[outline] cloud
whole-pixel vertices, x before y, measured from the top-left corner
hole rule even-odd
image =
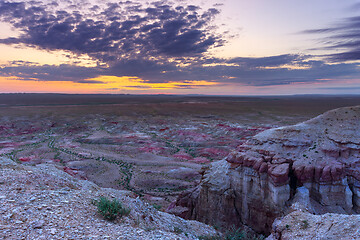
[[[360,10],[360,2],[358,3],[352,4],[351,7],[348,8],[349,11],[356,11]]]
[[[146,83],[158,83],[179,82],[179,85],[173,84],[177,88],[190,89],[204,85],[185,84],[189,81],[203,81],[220,84],[225,83],[238,83],[254,86],[289,85],[296,83],[314,83],[328,79],[359,77],[358,65],[351,63],[340,63],[347,60],[359,59],[359,18],[348,18],[342,25],[329,28],[308,30],[307,34],[330,34],[326,39],[329,44],[327,47],[333,49],[342,48],[343,52],[328,56],[336,63],[328,64],[324,61],[313,61],[311,56],[296,54],[287,54],[257,58],[241,57],[225,59],[208,56],[209,49],[220,46],[226,42],[226,35],[218,34],[212,20],[219,14],[218,8],[203,9],[198,6],[185,4],[181,0],[174,3],[166,0],[148,3],[132,1],[97,1],[95,5],[87,0],[47,1],[9,1],[0,1],[0,19],[9,23],[22,34],[18,37],[0,39],[2,44],[27,46],[47,50],[64,50],[76,55],[86,54],[99,63],[97,67],[84,67],[66,64],[58,66],[16,61],[0,68],[0,76],[15,76],[19,79],[26,80],[53,81],[70,81],[80,83],[103,83],[94,79],[100,76],[135,77],[142,79]]]
[[[227,61],[227,63],[235,63],[239,65],[249,67],[247,68],[262,67],[274,67],[284,65],[297,64],[301,64],[305,59],[309,57],[309,56],[298,55],[294,54],[283,54],[285,55],[272,56],[268,57],[256,58],[243,58],[241,57],[233,58]]]
[[[0,43],[7,44],[22,44],[48,50],[66,50],[80,54],[85,54],[105,62],[114,61],[120,59],[149,58],[149,56],[172,57],[194,56],[204,53],[211,47],[221,46],[223,40],[210,30],[210,24],[219,11],[214,8],[203,10],[199,7],[191,5],[183,6],[171,6],[165,1],[153,2],[147,5],[136,2],[109,2],[103,5],[90,5],[88,9],[83,9],[82,11],[72,10],[73,2],[62,9],[53,8],[60,5],[62,1],[54,2],[50,5],[43,2],[20,2],[0,1],[0,19],[10,23],[24,34],[16,38],[9,38],[1,39]]]
[[[332,87],[322,88],[318,88],[316,89],[327,90],[343,90],[347,91],[345,90],[349,91],[360,90],[360,87],[356,87],[352,86],[353,87]]]
[[[121,90],[121,88],[105,88],[107,89],[103,89],[109,91]]]
[[[342,22],[335,25],[331,27],[318,29],[312,29],[304,31],[304,33],[311,34],[326,34],[323,38],[324,45],[325,45],[323,49],[331,50],[335,50],[338,52],[325,56],[330,60],[334,62],[351,61],[360,60],[360,16],[345,18]],[[358,3],[355,7],[359,7],[360,5]]]
[[[180,66],[175,63],[167,63],[152,61],[143,61],[127,60],[121,61],[112,67],[84,67],[68,65],[53,66],[47,65],[41,66],[30,63],[21,65],[21,62],[16,62],[16,65],[10,66],[5,66],[0,69],[0,75],[7,76],[16,76],[21,79],[26,80],[53,81],[71,81],[79,83],[102,83],[96,80],[90,80],[102,76],[110,76],[121,77],[125,76],[141,78],[145,84],[174,82],[173,87],[186,88],[199,87],[192,84],[186,84],[190,81],[204,81],[210,83],[223,84],[230,83],[240,83],[244,85],[255,86],[263,86],[286,85],[297,83],[312,83],[330,81],[325,79],[342,80],[340,79],[360,78],[358,65],[354,63],[349,63],[327,64],[322,61],[315,61],[311,60],[307,57],[299,55],[281,55],[277,56],[260,58],[237,58],[232,60],[212,58],[213,59],[204,59],[199,62],[185,66]],[[308,67],[290,68],[282,65],[295,64]],[[272,66],[266,69],[265,66]]]
[[[306,68],[298,68],[290,69],[286,67],[281,67],[282,64],[275,68],[252,67],[255,61],[258,66],[265,66],[265,63],[270,66],[274,66],[273,63],[269,62],[269,58],[263,58],[249,59],[249,63],[245,62],[243,65],[235,66],[220,65],[216,66],[202,67],[199,66],[188,69],[188,75],[199,77],[195,80],[203,80],[232,83],[240,83],[253,86],[285,85],[296,83],[312,83],[317,82],[321,79],[351,77],[360,75],[357,64],[335,64],[329,65],[322,61],[317,61],[305,60],[301,62],[302,65],[306,65]],[[302,58],[302,56],[295,56],[295,58]],[[277,57],[273,58],[277,61]],[[184,73],[184,68],[181,73]]]
[[[93,68],[83,67],[68,65],[63,64],[58,66],[52,65],[42,65],[42,66],[30,64],[21,64],[18,61],[16,65],[0,67],[0,75],[9,77],[14,76],[21,80],[27,80],[50,81],[70,81],[80,83],[101,83],[98,81],[87,81],[87,79],[96,77],[100,75],[104,70],[100,68]]]
[[[151,89],[151,86],[145,86],[141,85],[143,86],[139,86],[133,85],[135,86],[125,86],[125,88],[129,88],[144,89]]]
[[[174,89],[193,89],[207,87],[210,85],[194,84],[185,84],[181,85],[174,85]],[[219,86],[218,84],[217,87]]]
[[[102,84],[106,83],[102,81],[90,80],[78,80],[75,82],[79,83],[83,83],[98,84]]]

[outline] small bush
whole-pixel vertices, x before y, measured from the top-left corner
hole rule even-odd
[[[225,239],[228,240],[240,240],[247,239],[247,233],[244,231],[243,231],[240,229],[231,228],[230,230],[225,233]]]
[[[144,230],[148,232],[150,232],[156,230],[156,228],[154,227],[146,227]]]
[[[182,229],[178,227],[174,227],[173,232],[177,234],[180,234],[184,231]]]
[[[151,205],[157,210],[160,210],[162,207],[163,206],[156,204]]]
[[[303,220],[301,224],[301,228],[303,229],[307,229],[309,226],[309,224],[307,220]]]
[[[197,239],[202,240],[222,240],[223,238],[219,236],[199,236],[199,238]]]
[[[255,235],[248,232],[239,228],[237,229],[233,227],[232,226],[225,234],[224,240],[262,240],[266,238],[262,235]]]
[[[225,232],[223,236],[217,236],[219,235],[211,236],[200,236],[199,239],[202,240],[264,240],[265,238],[265,237],[261,235],[259,236],[254,235],[249,233],[246,231],[240,229],[232,228]]]
[[[111,221],[115,220],[118,216],[121,217],[129,214],[130,213],[130,209],[128,209],[124,208],[120,202],[115,199],[111,201],[105,197],[100,197],[100,199],[98,200],[94,200],[93,202],[97,207],[99,215],[100,214],[107,220]]]

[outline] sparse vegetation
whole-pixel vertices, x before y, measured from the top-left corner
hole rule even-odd
[[[182,229],[178,227],[174,227],[173,232],[177,234],[179,234],[183,233],[183,230]]]
[[[309,226],[309,224],[307,220],[303,220],[301,223],[301,228],[303,229],[307,229]]]
[[[162,206],[158,204],[154,204],[152,205],[155,209],[159,210],[163,207]]]
[[[93,204],[97,206],[98,212],[100,214],[107,220],[112,221],[119,217],[125,216],[129,214],[130,213],[130,209],[124,208],[121,203],[117,200],[116,199],[110,200],[108,198],[104,197],[100,197],[100,199],[98,200],[93,200]]]
[[[154,227],[146,227],[144,230],[148,232],[150,232],[156,230],[156,228]]]
[[[238,229],[234,228],[230,228],[229,230],[225,232],[222,236],[218,235],[214,236],[200,236],[199,239],[202,240],[263,240],[266,238],[262,235],[255,235],[248,232],[239,228]]]

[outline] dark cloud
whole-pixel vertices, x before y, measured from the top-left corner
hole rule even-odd
[[[245,63],[242,65],[237,66],[219,65],[204,67],[198,66],[194,67],[190,66],[188,68],[182,69],[181,74],[183,79],[194,79],[190,76],[195,76],[196,80],[205,80],[209,81],[241,83],[254,86],[285,85],[295,83],[310,83],[317,82],[321,79],[340,79],[346,76],[360,76],[357,64],[334,64],[330,65],[320,61],[303,61],[299,68],[294,68],[280,67],[284,64],[275,67],[269,62],[270,68],[258,67],[249,68],[248,66],[253,64],[254,60],[260,65],[265,66],[260,62],[268,63],[269,59],[267,58],[257,58],[255,59],[250,59],[249,64]],[[297,57],[302,59],[302,56]]]
[[[349,91],[360,90],[360,87],[356,87],[352,86],[353,87],[332,87],[322,88],[318,88],[316,89],[327,90],[347,90]]]
[[[313,29],[304,31],[304,33],[313,34],[325,34],[325,37],[323,37],[323,44],[325,45],[324,49],[331,50],[335,50],[338,52],[333,54],[327,55],[328,59],[335,62],[349,61],[360,60],[360,15],[355,17],[347,18],[343,22],[332,27],[319,29]]]
[[[208,85],[194,84],[181,84],[183,85],[178,84],[180,85],[174,85],[174,89],[195,89],[197,88],[208,87]]]
[[[182,7],[170,6],[164,1],[152,3],[148,6],[133,2],[107,3],[104,8],[93,4],[86,10],[81,11],[72,10],[72,4],[63,9],[55,10],[47,4],[40,2],[20,2],[0,1],[0,19],[10,23],[23,33],[20,37],[1,39],[0,43],[7,44],[24,44],[42,49],[55,50],[66,50],[79,54],[87,54],[102,61],[114,61],[119,59],[148,58],[152,56],[164,57],[193,56],[204,53],[211,47],[219,46],[224,40],[209,30],[209,25],[214,17],[220,12],[214,8],[203,10],[196,6],[190,5]],[[51,6],[56,6],[57,2],[52,2]]]
[[[34,66],[32,63],[28,64],[27,63],[21,64],[19,61],[16,65],[5,67],[0,68],[0,75],[5,76],[15,76],[20,79],[25,80],[51,81],[69,81],[81,83],[102,83],[99,81],[88,81],[89,78],[94,78],[102,74],[103,69],[99,68],[91,68],[83,67],[68,65],[62,65],[56,66],[52,65]]]
[[[272,56],[268,57],[256,58],[246,58],[238,57],[227,61],[227,63],[233,63],[237,64],[241,66],[245,66],[249,68],[260,67],[274,67],[284,65],[299,64],[303,63],[304,60],[310,56],[305,56],[293,54],[283,54],[285,55]]]
[[[38,66],[31,63],[24,63],[18,62],[14,65],[0,68],[0,75],[5,76],[16,76],[24,80],[57,81],[71,81],[81,83],[102,83],[97,81],[88,80],[102,75],[109,76],[116,76],[120,77],[125,76],[142,78],[147,83],[179,82],[178,88],[186,88],[199,87],[192,84],[187,84],[187,81],[205,81],[218,83],[241,83],[246,85],[257,86],[287,85],[295,83],[311,83],[328,81],[326,79],[337,79],[360,78],[360,76],[357,64],[348,64],[344,63],[334,64],[327,64],[322,61],[311,61],[307,57],[295,55],[283,55],[263,58],[246,58],[230,60],[224,59],[204,59],[196,63],[185,66],[180,66],[175,63],[166,63],[146,60],[126,60],[120,61],[112,67],[94,67],[90,68],[67,65],[53,66]],[[286,65],[293,65],[294,61],[300,68],[290,68]]]

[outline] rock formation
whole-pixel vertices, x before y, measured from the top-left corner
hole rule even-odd
[[[186,193],[179,197],[176,203],[168,209],[186,218],[199,220],[207,223],[216,224],[238,225],[245,224],[260,232],[269,233],[274,219],[289,211],[291,204],[296,207],[294,199],[305,199],[307,203],[303,204],[308,211],[315,214],[322,214],[327,212],[351,214],[360,212],[360,106],[337,109],[330,111],[310,120],[296,125],[271,129],[258,134],[244,144],[240,146],[223,160],[214,163],[204,172],[202,182],[194,191]],[[298,187],[303,187],[301,191],[296,191]]]
[[[314,215],[310,213],[302,211],[294,211],[280,219],[274,221],[272,233],[266,240],[294,240],[292,239],[311,240],[315,239],[318,240],[360,239],[360,215],[353,215],[335,214],[329,213],[321,215]]]

